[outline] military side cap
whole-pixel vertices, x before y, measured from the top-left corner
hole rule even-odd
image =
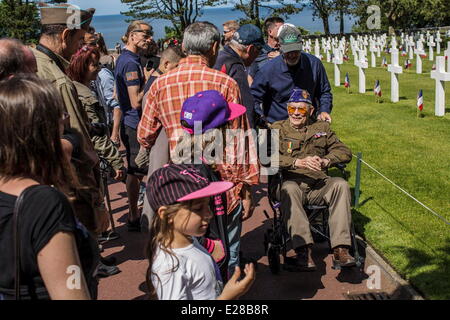
[[[296,51],[300,51],[302,48],[302,43],[301,34],[299,30],[294,26],[290,24],[284,24],[279,28],[278,36],[280,43],[281,50],[285,53]]]
[[[295,102],[293,103],[300,102],[304,102],[309,104],[312,105],[312,102],[311,97],[308,91],[297,87],[295,87],[290,97],[288,102]]]
[[[76,6],[68,4],[59,4],[56,6],[50,6],[40,2],[41,25],[50,25],[61,24],[66,25],[70,29],[81,29],[88,30],[94,14],[96,9],[92,8],[82,10]]]

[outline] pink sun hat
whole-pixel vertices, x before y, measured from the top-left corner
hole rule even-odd
[[[185,165],[169,164],[155,171],[150,177],[147,183],[147,195],[150,205],[155,212],[162,206],[176,204],[174,203],[208,197],[222,193],[230,189],[235,185],[231,182],[222,181],[218,182],[212,182],[206,177],[193,165]]]

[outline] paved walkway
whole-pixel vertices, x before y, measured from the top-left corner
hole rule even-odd
[[[316,245],[313,249],[313,257],[318,268],[316,272],[308,272],[302,273],[282,271],[277,275],[273,275],[269,270],[267,258],[264,253],[263,238],[264,231],[270,226],[270,222],[263,213],[264,209],[271,213],[264,189],[259,189],[255,195],[259,202],[258,206],[252,218],[244,223],[242,237],[242,249],[246,256],[258,260],[256,280],[251,290],[241,299],[246,300],[273,299],[321,299],[342,300],[351,298],[356,299],[370,299],[387,297],[391,299],[406,298],[404,288],[389,275],[383,267],[368,254],[364,270],[352,269],[339,271],[331,269],[331,258],[326,243]],[[117,300],[147,299],[145,282],[147,266],[145,249],[148,239],[148,235],[144,233],[129,233],[125,227],[128,207],[124,183],[115,183],[110,185],[113,212],[117,231],[122,238],[105,243],[103,256],[116,256],[118,266],[122,272],[116,275],[100,280],[99,295],[99,300],[119,299]],[[379,271],[380,287],[369,291],[368,286],[376,284],[375,277],[370,277],[365,272],[371,273]],[[373,295],[380,292],[387,293],[387,296]],[[373,293],[371,295],[360,296],[364,293]]]

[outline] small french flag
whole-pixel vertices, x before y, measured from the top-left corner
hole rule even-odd
[[[405,60],[404,68],[407,69],[412,67],[412,64],[408,58],[407,60]]]
[[[381,97],[382,95],[381,87],[379,79],[378,81],[377,79],[375,85],[374,90],[374,94],[377,96]]]
[[[423,94],[422,89],[421,89],[418,94],[417,99],[417,107],[421,112],[423,109]]]
[[[382,64],[382,67],[387,67],[388,66],[386,57],[383,57],[382,62],[381,66]]]
[[[344,83],[344,87],[347,88],[351,87],[350,86],[349,74],[347,72],[346,74]]]

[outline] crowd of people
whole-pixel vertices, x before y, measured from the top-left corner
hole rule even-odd
[[[97,299],[98,278],[111,276],[119,272],[114,260],[101,257],[102,242],[119,238],[111,229],[110,216],[105,204],[104,163],[112,180],[125,182],[128,201],[127,232],[148,232],[147,256],[149,263],[146,281],[151,299],[237,299],[248,291],[256,277],[254,265],[240,249],[242,223],[251,217],[256,205],[251,191],[261,183],[261,165],[258,159],[258,140],[253,133],[262,128],[279,131],[279,163],[270,164],[283,170],[285,179],[280,190],[281,212],[296,253],[294,266],[297,271],[312,271],[316,268],[310,253],[313,241],[303,204],[308,203],[327,204],[330,209],[330,235],[334,260],[345,268],[356,264],[350,253],[350,191],[345,179],[328,177],[326,171],[330,166],[351,161],[351,153],[330,128],[332,104],[331,88],[324,68],[319,59],[303,51],[300,30],[276,16],[265,20],[266,41],[262,30],[254,25],[228,21],[223,24],[223,34],[210,22],[195,22],[187,27],[180,42],[172,40],[159,46],[153,39],[153,27],[145,21],[131,22],[114,54],[107,50],[103,36],[90,26],[95,9],[79,10],[80,24],[74,28],[67,25],[70,13],[65,5],[41,7],[41,35],[37,46],[27,46],[16,39],[0,39],[0,250],[0,299]],[[69,269],[82,271],[72,287],[67,282]]]

